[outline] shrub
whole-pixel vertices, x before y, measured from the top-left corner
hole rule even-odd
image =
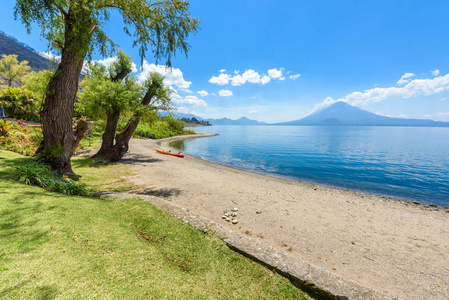
[[[145,123],[140,123],[134,133],[134,136],[144,137],[146,138],[157,139],[166,138],[183,134],[185,133],[184,128],[184,124],[181,120],[173,118],[172,116],[165,116],[167,117],[162,117],[150,123],[151,124]]]
[[[67,178],[65,182],[62,178],[55,177],[53,173],[48,166],[44,164],[34,160],[33,160],[23,165],[16,166],[13,172],[15,179],[27,185],[37,185],[45,188],[48,190],[66,194],[71,195],[76,195],[83,196],[87,195],[86,188],[82,185],[70,182]]]
[[[0,137],[7,137],[11,130],[10,131],[11,124],[8,125],[6,121],[4,120],[0,120]]]
[[[0,91],[0,106],[4,106],[5,109],[8,116],[14,118],[19,119],[23,119],[31,121],[39,121],[39,108],[40,106],[38,98],[34,93],[26,89],[22,88],[8,87],[7,89]]]
[[[0,135],[0,147],[6,150],[22,154],[22,155],[31,156],[35,153],[42,140],[42,133],[40,128],[35,128],[28,126],[20,125],[17,123],[11,122],[8,126],[9,135],[5,136]],[[2,121],[0,121],[0,131],[2,131]]]
[[[152,129],[140,128],[139,127],[135,130],[134,135],[134,136],[143,137],[145,138],[156,139],[156,135],[150,130]]]
[[[52,177],[52,173],[49,168],[45,165],[35,161],[31,161],[26,164],[17,166],[14,171],[14,176],[18,181],[27,185],[37,185],[42,187],[46,187],[48,182]]]

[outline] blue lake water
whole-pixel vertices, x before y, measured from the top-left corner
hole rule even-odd
[[[389,127],[272,126],[212,126],[194,128],[198,132],[218,133],[220,136],[186,140],[178,146],[186,153],[208,160],[251,171],[367,192],[445,206],[449,206],[449,128]]]

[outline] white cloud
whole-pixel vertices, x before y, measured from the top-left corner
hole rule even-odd
[[[253,111],[249,111],[248,114],[254,114],[258,112],[258,110],[251,110]]]
[[[185,97],[181,97],[178,95],[174,97],[172,97],[174,103],[181,105],[188,105],[194,107],[203,107],[207,106],[207,103],[203,100],[195,96],[189,95]]]
[[[436,69],[432,71],[431,72],[433,76],[438,76],[440,73],[441,72],[437,69]]]
[[[148,77],[151,72],[155,72],[159,73],[164,76],[165,76],[164,83],[172,87],[176,87],[182,90],[188,90],[192,82],[184,80],[183,74],[181,70],[177,68],[172,68],[170,69],[165,66],[161,65],[150,64],[146,61],[144,61],[142,67],[141,73],[138,77],[139,82],[144,82]]]
[[[261,84],[263,85],[269,83],[273,79],[281,80],[285,80],[286,78],[283,74],[284,70],[283,68],[275,69],[268,70],[267,74],[261,74],[254,70],[250,69],[247,70],[240,75],[240,71],[236,70],[234,71],[234,75],[227,74],[223,72],[217,76],[212,76],[208,81],[213,84],[217,84],[222,86],[230,83],[234,86],[240,86],[246,84],[246,83]],[[300,74],[288,76],[288,78],[294,80],[301,76]],[[292,72],[288,71],[287,74]],[[223,68],[220,72],[224,70]]]
[[[261,84],[264,85],[270,82],[271,80],[271,78],[269,76],[265,75],[261,78]]]
[[[282,77],[283,75],[283,68],[281,68],[278,70],[275,68],[276,69],[272,69],[268,70],[268,76],[273,79],[277,79]]]
[[[246,70],[242,75],[243,79],[251,83],[260,83],[261,78],[258,72],[257,72],[253,70],[249,69],[250,70]]]
[[[244,76],[238,75],[235,76],[231,78],[232,82],[233,87],[234,86],[238,86],[242,85],[246,83],[246,80],[242,77]]]
[[[189,89],[184,89],[183,91],[187,93],[193,94],[192,93],[194,92]]]
[[[219,73],[223,73],[226,72],[226,69],[223,69],[219,70]]]
[[[408,116],[404,114],[396,115],[384,114],[380,112],[376,112],[377,115],[384,116],[392,118],[409,118]]]
[[[49,60],[55,61],[59,63],[61,61],[61,57],[60,55],[56,55],[52,53],[49,51],[47,52],[37,52],[39,55]]]
[[[218,77],[214,76],[208,81],[213,84],[217,84],[221,86],[223,85],[227,85],[229,82],[231,78],[232,77],[227,74],[221,73]]]
[[[437,77],[430,79],[415,79],[411,81],[406,85],[402,87],[396,87],[380,88],[378,87],[367,90],[363,92],[354,92],[345,96],[345,97],[335,100],[330,97],[326,98],[322,103],[316,104],[312,112],[330,105],[339,101],[343,101],[353,105],[358,106],[374,102],[378,102],[389,99],[395,99],[400,98],[405,99],[417,96],[428,96],[440,93],[449,90],[449,74]]]
[[[405,73],[400,79],[397,83],[398,85],[402,85],[411,81],[410,80],[409,78],[414,76],[416,74],[412,73]]]
[[[220,90],[219,92],[219,96],[224,97],[229,97],[233,95],[232,91],[228,90]]]
[[[234,86],[239,86],[245,84],[246,82],[255,83],[261,83],[261,77],[259,73],[251,69],[248,69],[250,70],[246,70],[242,75],[236,75],[231,78],[233,87]]]
[[[118,57],[116,55],[115,57],[111,57],[103,59],[97,60],[92,61],[100,64],[106,66],[104,67],[109,68],[113,63],[118,61]],[[136,64],[132,62],[131,72],[138,72],[138,70]]]
[[[199,95],[203,97],[208,96],[208,92],[204,90],[199,91],[196,93],[201,94]]]
[[[324,99],[323,102],[316,104],[312,110],[311,114],[312,113],[316,111],[329,106],[333,104],[334,103],[338,102],[340,100],[335,100],[331,97],[328,97]]]
[[[438,113],[437,116],[449,116],[449,112],[444,112],[446,113]]]

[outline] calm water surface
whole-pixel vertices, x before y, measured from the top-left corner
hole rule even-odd
[[[209,132],[221,134],[215,137],[193,139],[178,143],[177,147],[187,153],[210,161],[217,162],[252,171],[351,189],[445,206],[449,204],[449,128],[389,127],[342,127],[312,126],[212,126],[194,128],[198,132]]]

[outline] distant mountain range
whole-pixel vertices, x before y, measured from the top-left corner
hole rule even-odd
[[[245,117],[234,120],[228,118],[216,119],[205,119],[192,114],[177,114],[173,117],[180,118],[193,118],[206,121],[213,125],[269,125],[302,126],[399,126],[422,127],[449,127],[449,122],[434,121],[429,119],[413,119],[395,118],[378,115],[340,101],[333,104],[301,119],[288,122],[270,124],[249,119]]]
[[[218,119],[205,119],[205,121],[209,121],[210,124],[215,125],[268,125],[267,123],[249,119],[245,117],[241,117],[240,119],[234,120],[226,118]]]
[[[207,121],[212,125],[268,125],[267,123],[249,119],[245,117],[240,118],[236,120],[228,119],[230,118],[214,119],[207,119],[191,114],[175,114],[174,117],[180,119],[185,118],[189,119],[194,118],[201,121]],[[163,112],[159,113],[164,116],[169,114],[168,113],[164,112]]]
[[[432,127],[449,127],[449,122],[439,122],[427,119],[408,119],[387,117],[378,115],[348,104],[345,102],[341,101],[335,103],[330,106],[316,112],[310,115],[298,120],[288,122],[273,124],[276,125],[311,125],[320,126],[324,125],[331,126],[409,126]]]
[[[35,50],[29,46],[25,44],[20,42],[13,37],[8,35],[2,31],[0,31],[0,55],[4,54],[9,55],[13,54],[18,55],[19,62],[24,60],[28,61],[30,67],[35,70],[40,70],[49,69],[51,66],[50,61],[39,54]]]

